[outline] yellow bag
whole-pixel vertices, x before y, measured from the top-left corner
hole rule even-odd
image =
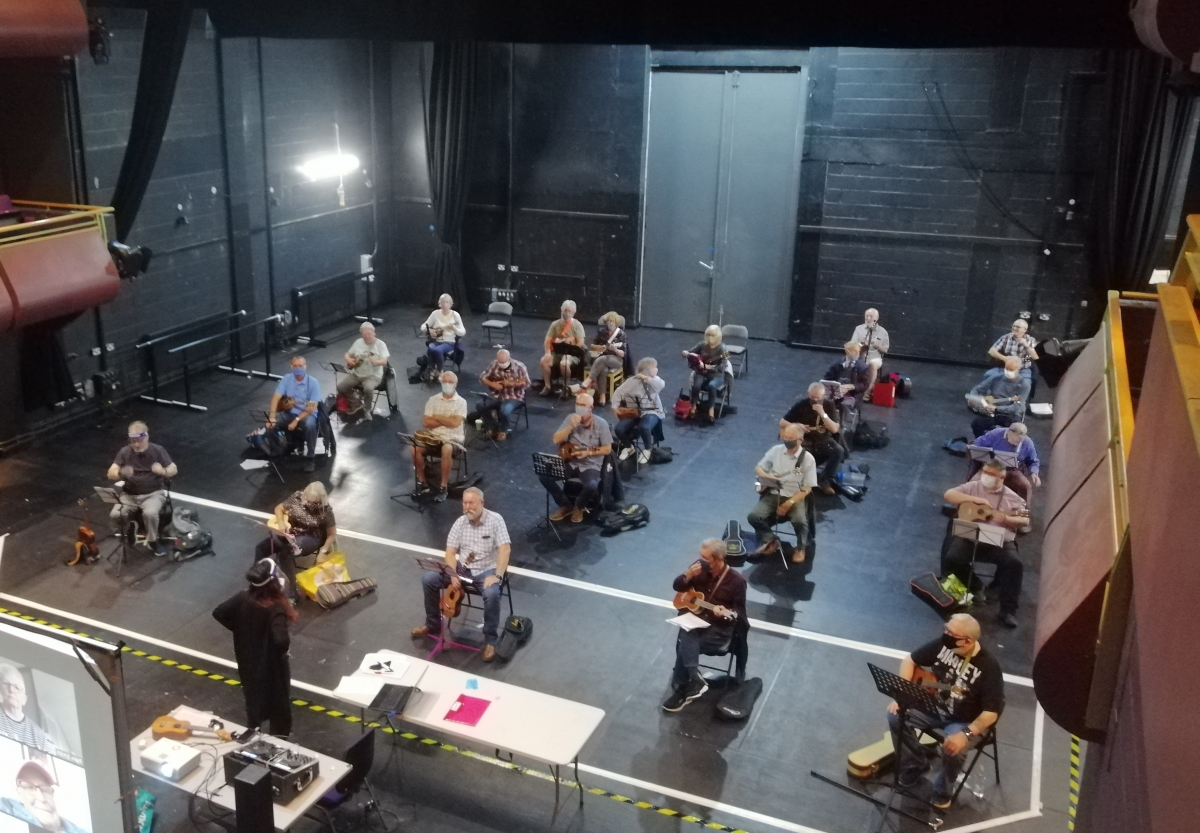
[[[336,582],[349,581],[350,577],[345,564],[345,554],[339,551],[335,551],[329,555],[327,559],[310,568],[297,573],[296,578],[298,589],[311,600],[317,601],[317,589],[322,585]]]

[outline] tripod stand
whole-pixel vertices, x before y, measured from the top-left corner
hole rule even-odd
[[[906,736],[909,731],[908,711],[919,711],[933,716],[943,712],[942,705],[934,695],[914,683],[869,663],[868,667],[876,684],[877,690],[893,699],[898,706],[899,725],[896,736],[899,740],[893,770],[893,774],[886,802],[837,781],[813,770],[809,773],[817,779],[882,808],[881,818],[875,830],[880,833],[888,821],[889,814],[894,813],[926,826],[933,830],[939,830],[944,822],[940,817],[923,818],[894,805],[897,794],[927,804],[925,800],[902,787],[900,783],[901,763]]]

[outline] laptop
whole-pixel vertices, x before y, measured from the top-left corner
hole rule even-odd
[[[424,677],[424,668],[412,685],[401,685],[385,683],[370,704],[369,709],[396,715],[402,714],[414,692],[420,691],[416,684]]]

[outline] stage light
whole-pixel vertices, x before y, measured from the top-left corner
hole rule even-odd
[[[118,270],[120,277],[126,279],[133,279],[146,271],[153,253],[150,248],[142,246],[129,246],[114,240],[108,243],[108,250]]]
[[[297,170],[303,174],[311,181],[341,177],[358,170],[360,163],[359,159],[353,154],[340,153],[326,154],[315,157],[298,166]]]

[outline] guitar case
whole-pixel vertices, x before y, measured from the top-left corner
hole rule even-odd
[[[894,748],[893,737],[891,731],[886,731],[881,740],[860,749],[850,752],[847,757],[847,772],[851,777],[859,779],[869,779],[890,766],[894,758]]]
[[[763,686],[761,678],[754,677],[735,685],[719,698],[715,706],[715,714],[724,720],[737,721],[743,720],[749,717],[758,698],[761,694]]]
[[[725,543],[725,558],[737,566],[744,562],[748,550],[742,537],[740,524],[739,520],[730,520],[722,537]]]

